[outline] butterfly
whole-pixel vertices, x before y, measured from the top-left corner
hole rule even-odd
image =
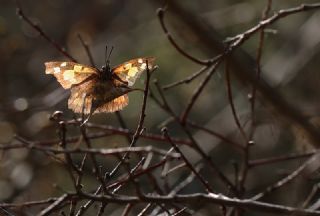
[[[151,70],[154,68],[154,64],[155,58],[151,57],[143,57],[130,60],[113,68],[109,67],[109,61],[106,62],[106,65],[99,69],[85,65],[73,62],[58,61],[46,62],[45,65],[45,73],[54,75],[64,89],[71,89],[71,94],[68,101],[68,108],[77,113],[89,114],[89,116],[95,113],[108,113],[118,111],[128,105],[129,100],[128,93],[136,89],[130,88],[141,74],[148,69]]]

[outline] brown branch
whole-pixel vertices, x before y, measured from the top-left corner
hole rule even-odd
[[[211,64],[212,64],[210,60],[200,60],[190,55],[183,50],[175,41],[166,27],[164,21],[164,17],[165,9],[161,8],[157,10],[157,14],[162,28],[167,37],[170,42],[178,52],[190,60],[196,63],[201,65],[205,65],[207,66]]]
[[[226,137],[216,132],[211,129],[206,128],[200,125],[190,121],[187,121],[187,125],[197,129],[205,132],[229,144],[238,149],[243,150],[243,145],[242,145],[237,142],[233,141]]]
[[[94,202],[93,200],[90,200],[83,205],[82,205],[76,215],[76,216],[80,216],[83,215]],[[122,185],[126,182],[124,178],[128,177],[128,174],[126,177],[122,178],[123,181],[121,182],[121,176],[119,181],[118,179],[117,185],[113,184],[107,186],[108,189],[112,189],[113,187],[117,187],[111,191],[114,193],[120,189]],[[141,165],[144,160],[140,160],[136,166],[131,170],[132,173],[136,172],[136,171]],[[102,191],[102,185],[100,185],[97,189],[94,194],[97,195],[101,193]],[[117,165],[117,167],[121,167],[120,166],[122,163],[123,162],[119,162]],[[110,175],[108,176],[113,176],[111,175]],[[105,207],[103,206],[102,206],[100,207]],[[114,168],[113,171],[115,170]]]
[[[290,154],[288,155],[278,156],[266,158],[260,159],[250,160],[249,162],[249,166],[253,167],[257,166],[266,165],[279,162],[283,162],[284,161],[297,159],[306,158],[316,154],[317,152],[318,154],[318,150],[314,150],[314,151],[303,153]]]
[[[6,203],[4,202],[0,203],[0,207],[7,208],[24,208],[36,206],[40,205],[44,205],[53,203],[60,199],[62,197],[50,197],[50,198],[42,200],[35,201],[31,201],[19,203]]]
[[[315,3],[313,4],[302,4],[299,6],[292,8],[280,10],[270,17],[259,22],[259,24],[244,32],[234,37],[228,39],[228,41],[233,41],[231,47],[238,46],[240,45],[244,42],[250,37],[257,32],[272,24],[282,18],[301,12],[305,12],[311,10],[319,9],[320,7],[320,3]]]
[[[261,76],[261,65],[262,53],[264,44],[264,40],[265,32],[264,33],[265,28],[263,28],[260,30],[259,39],[257,53],[256,61],[257,69],[256,75],[256,79],[259,80]],[[254,131],[255,121],[255,107],[256,93],[257,89],[256,88],[255,83],[253,83],[250,100],[251,106],[252,131]],[[271,9],[272,1],[273,0],[268,0],[267,6],[266,7],[262,15],[262,20],[265,20]],[[252,133],[250,137],[254,136],[253,135],[253,133]]]
[[[168,133],[167,128],[163,128],[162,131],[164,135],[168,140],[171,144],[175,150],[176,151],[181,155],[181,157],[186,164],[186,165],[197,177],[200,181],[205,187],[207,192],[213,192],[213,190],[207,181],[206,181],[189,161],[186,157],[178,147],[171,139]]]
[[[50,205],[41,211],[38,215],[39,216],[44,216],[49,215],[55,211],[59,206],[60,205],[66,201],[67,200],[71,198],[71,195],[67,194],[64,194],[61,196]]]
[[[247,136],[244,130],[242,125],[241,124],[237,114],[233,99],[233,95],[232,90],[230,76],[229,66],[228,59],[225,62],[225,70],[226,82],[228,99],[231,109],[234,120],[239,130],[245,141],[245,142],[247,146],[248,141],[249,141]]]
[[[268,102],[272,104],[281,115],[301,126],[305,130],[315,146],[319,146],[320,135],[315,127],[308,122],[307,118],[304,117],[299,110],[292,106],[276,91],[263,79],[257,80],[252,66],[256,62],[240,49],[237,53],[232,52],[262,28],[264,28],[285,17],[291,15],[301,12],[318,9],[320,8],[320,3],[310,4],[303,4],[297,7],[278,11],[274,15],[267,19],[262,21],[257,25],[242,34],[240,34],[233,38],[230,46],[225,50],[222,45],[217,45],[218,41],[214,39],[215,32],[206,25],[200,19],[178,6],[176,2],[172,1],[168,5],[176,11],[178,15],[182,16],[181,19],[187,23],[197,35],[202,44],[200,44],[203,50],[213,49],[219,48],[220,52],[224,53],[223,56],[233,53],[231,63],[234,64],[237,69],[237,73],[234,73],[235,76],[245,83],[254,83],[264,99]]]
[[[232,198],[225,196],[221,194],[213,194],[215,193],[205,194],[197,193],[193,194],[177,195],[173,196],[149,195],[144,195],[143,197],[129,196],[119,196],[115,197],[105,196],[97,196],[85,193],[82,193],[81,196],[94,200],[101,202],[110,202],[120,204],[125,204],[132,203],[130,204],[145,203],[150,203],[148,202],[157,203],[186,203],[196,205],[200,202],[220,205],[231,206],[235,206],[241,208],[260,212],[278,214],[293,214],[309,216],[316,216],[320,215],[320,211],[313,211],[305,209],[301,209],[282,205],[272,204],[256,201],[249,199],[242,199]]]
[[[19,0],[16,0],[17,10],[17,12],[18,16],[26,22],[33,28],[46,40],[57,50],[63,55],[68,58],[73,62],[77,62],[75,58],[74,58],[63,48],[56,42],[45,33],[40,26],[31,21],[30,18],[27,17],[21,7]]]
[[[121,215],[122,216],[128,216],[130,214],[130,210],[132,209],[134,205],[130,203],[128,204],[127,204],[124,210]]]
[[[104,130],[108,133],[101,134],[101,136],[98,135],[96,138],[99,138],[108,135],[113,134],[126,136],[129,135],[134,135],[134,132],[131,131],[127,129],[121,128],[117,128],[112,126],[104,125],[100,125],[89,123],[87,125],[88,128]],[[144,134],[140,134],[139,137],[142,138],[155,141],[167,142],[167,141],[162,135],[150,133],[142,133]],[[191,143],[187,140],[182,139],[178,138],[173,138],[174,141],[178,144],[190,145]],[[91,134],[89,137],[89,138],[93,138]]]
[[[77,34],[78,37],[85,50],[88,57],[91,65],[92,67],[96,67],[95,62],[94,64],[94,60],[92,54],[88,45],[83,39],[80,34]]]
[[[146,109],[147,99],[149,92],[149,85],[151,73],[150,72],[148,61],[146,63],[146,69],[147,67],[146,73],[147,77],[146,78],[144,91],[142,107],[141,106],[140,116],[139,120],[138,125],[134,134],[133,135],[130,145],[130,147],[136,146],[135,145],[135,144],[140,136],[143,129],[143,126],[146,115],[145,114]]]
[[[203,67],[198,71],[194,73],[186,78],[183,79],[170,84],[168,84],[162,87],[163,90],[167,90],[180,85],[183,84],[187,84],[194,80],[195,79],[206,71],[210,68],[209,66],[205,66]]]
[[[161,155],[174,158],[179,158],[180,156],[179,154],[175,153],[168,153],[167,151],[160,149],[155,148],[151,146],[145,147],[125,147],[112,149],[110,148],[106,149],[102,148],[98,149],[92,148],[88,148],[84,149],[80,148],[72,149],[61,149],[46,147],[36,145],[32,142],[27,141],[27,140],[20,137],[16,138],[23,144],[20,148],[23,146],[30,149],[46,152],[50,152],[56,154],[91,154],[107,156],[108,155],[117,155],[121,153],[131,152],[132,153],[150,153],[150,152]]]
[[[204,88],[216,71],[218,67],[222,61],[223,58],[220,58],[220,60],[214,64],[209,72],[207,72],[206,76],[195,91],[194,92],[187,105],[180,118],[182,123],[185,123],[190,112],[196,101],[202,92]]]
[[[272,185],[268,187],[262,192],[252,197],[251,200],[256,200],[260,199],[266,195],[272,192],[288,183],[293,180],[302,173],[302,172],[308,165],[310,163],[315,159],[313,158],[308,160],[300,166],[294,171],[289,175]]]
[[[201,148],[197,141],[193,138],[192,134],[189,130],[189,129],[184,126],[180,121],[179,123],[183,130],[192,142],[193,143],[192,147],[202,156],[203,161],[205,161],[212,170],[220,179],[227,187],[230,190],[235,194],[239,193],[237,191],[237,190],[230,180],[229,180],[219,168],[213,161],[210,156],[207,155],[205,151]]]
[[[161,95],[162,90],[162,89],[158,87],[158,89],[162,98],[164,102],[163,104],[153,95],[151,95],[157,105],[173,117],[174,120],[179,124],[190,140],[192,144],[191,147],[194,149],[202,156],[203,160],[207,162],[209,166],[219,177],[226,186],[235,193],[237,193],[237,191],[233,184],[229,181],[227,177],[222,173],[209,156],[206,155],[206,154],[199,145],[193,137],[191,133],[188,129],[175,114],[170,107],[166,100],[166,99],[162,93]]]
[[[87,123],[87,127],[89,128],[103,130],[107,132],[97,133],[89,133],[87,136],[88,139],[96,139],[106,137],[112,135],[121,135],[125,136],[134,134],[133,132],[127,129],[112,127],[114,126],[103,125],[99,125],[95,124]],[[145,133],[140,135],[141,138],[143,138],[155,141],[167,142],[167,141],[162,135],[149,133]],[[49,146],[58,144],[61,141],[58,139],[53,139],[55,140],[32,141],[28,141],[31,142],[35,145],[44,146]],[[23,144],[0,144],[0,149],[3,150],[7,150],[17,148],[24,148]],[[177,138],[172,138],[176,144],[190,145],[192,143],[191,142],[185,139]],[[66,138],[66,142],[69,143],[75,143],[79,142],[79,136],[73,136],[75,137],[70,137]]]

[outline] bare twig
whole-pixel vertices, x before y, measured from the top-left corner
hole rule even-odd
[[[249,162],[249,166],[253,167],[257,166],[266,165],[274,163],[280,162],[297,159],[306,158],[307,158],[317,153],[319,151],[315,150],[314,151],[303,153],[290,154],[288,155],[278,156],[267,158],[251,160]]]
[[[216,62],[212,67],[211,70],[208,71],[205,77],[198,87],[194,92],[188,103],[187,107],[186,107],[181,116],[181,122],[184,123],[185,123],[190,112],[196,101],[200,95],[206,85],[209,81],[212,76],[213,76],[222,60],[221,58],[220,61]]]
[[[78,35],[77,35],[86,52],[89,59],[90,63],[92,67],[96,67],[95,62],[94,64],[94,60],[92,54],[88,45],[83,39],[79,33]]]
[[[47,207],[41,211],[38,215],[41,216],[45,216],[49,215],[53,212],[54,212],[57,207],[67,200],[71,198],[71,196],[67,194],[64,194],[57,199],[57,200]]]
[[[177,150],[178,154],[179,152],[186,165],[197,177],[205,187],[208,193],[209,192],[213,192],[213,190],[209,184],[197,171],[194,167],[188,160],[180,150],[176,144],[171,140],[167,130],[166,128],[163,128],[162,131],[164,134],[164,135],[172,145],[176,152]]]
[[[261,198],[279,188],[283,186],[288,183],[294,179],[300,174],[302,173],[302,172],[313,159],[310,159],[308,160],[300,166],[294,171],[289,175],[272,185],[268,187],[262,192],[252,197],[251,200],[257,200]]]
[[[233,117],[238,128],[246,143],[249,141],[247,136],[244,130],[242,125],[241,125],[240,121],[236,112],[236,109],[233,101],[233,97],[231,85],[230,74],[228,62],[228,60],[226,60],[225,71],[226,76],[227,92],[229,102],[232,112]]]
[[[139,120],[138,125],[134,134],[131,141],[130,146],[131,147],[133,147],[137,141],[140,136],[143,129],[144,120],[146,115],[145,115],[147,100],[148,95],[149,91],[150,74],[151,76],[150,69],[147,61],[146,64],[146,69],[147,67],[146,73],[147,77],[146,77],[144,93],[143,97],[143,101],[140,113],[140,117]]]
[[[320,211],[305,210],[297,208],[281,205],[272,204],[256,201],[249,199],[244,199],[230,198],[221,194],[216,194],[212,193],[208,194],[203,194],[199,193],[182,195],[169,196],[151,195],[144,195],[143,200],[139,197],[133,196],[122,196],[112,197],[104,195],[105,196],[97,196],[85,193],[81,194],[86,198],[95,200],[101,202],[111,202],[121,204],[126,204],[130,203],[132,204],[153,202],[154,203],[180,203],[197,204],[200,202],[229,206],[234,206],[245,209],[268,213],[279,214],[295,214],[300,215],[313,216],[320,215]]]
[[[203,65],[208,65],[212,64],[210,60],[200,60],[188,54],[179,46],[177,44],[167,29],[164,22],[164,17],[165,9],[161,8],[159,10],[158,8],[157,14],[160,21],[161,26],[168,39],[178,52],[190,60],[198,64]]]
[[[30,18],[27,17],[21,7],[19,0],[16,0],[17,10],[17,14],[26,22],[33,28],[45,39],[57,50],[62,54],[74,62],[77,62],[69,53],[56,42],[45,33],[40,26],[31,21]]]

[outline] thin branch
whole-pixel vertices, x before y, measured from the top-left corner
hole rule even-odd
[[[164,17],[165,9],[161,8],[160,7],[157,11],[157,14],[161,25],[163,30],[167,37],[170,42],[178,52],[190,60],[198,64],[203,65],[208,65],[212,64],[210,60],[200,60],[190,55],[183,50],[175,41],[166,27],[164,21]]]
[[[249,166],[252,167],[264,165],[268,165],[269,164],[281,162],[285,161],[298,159],[305,158],[309,157],[317,153],[319,151],[317,150],[312,150],[314,151],[303,153],[290,154],[288,155],[278,156],[266,158],[251,160],[249,162]]]
[[[96,139],[106,137],[112,135],[121,135],[125,136],[134,134],[133,132],[126,129],[113,127],[114,126],[103,125],[99,125],[88,123],[87,122],[87,127],[89,128],[103,130],[107,132],[97,133],[89,133],[87,136],[88,139]],[[162,135],[149,133],[143,133],[145,134],[140,134],[140,137],[143,138],[156,141],[167,142],[167,141]],[[32,141],[27,141],[33,143],[33,145],[45,146],[49,146],[56,145],[60,142],[60,139],[54,139],[54,140]],[[22,148],[25,146],[22,144],[9,144],[3,143],[5,144],[0,144],[0,150],[6,150],[18,148]],[[191,145],[191,142],[189,140],[177,138],[171,138],[173,139],[175,143],[180,144],[187,145]],[[66,143],[78,143],[79,141],[79,136],[73,136],[75,137],[70,137],[66,138]]]
[[[182,123],[185,123],[190,112],[196,101],[202,92],[204,88],[216,71],[218,67],[222,61],[222,58],[220,58],[220,60],[213,65],[210,71],[208,71],[205,77],[198,87],[194,92],[187,105],[180,118]]]
[[[182,159],[183,159],[186,164],[186,165],[197,177],[200,181],[205,187],[208,193],[209,192],[213,192],[213,190],[209,184],[198,172],[189,161],[186,157],[180,150],[178,147],[171,139],[166,128],[163,128],[162,131],[164,134],[164,135],[168,140],[171,144],[175,150],[176,151],[180,154]]]
[[[187,121],[187,125],[197,129],[205,132],[212,135],[213,136],[231,145],[236,148],[241,150],[243,149],[243,145],[242,145],[237,142],[231,140],[225,136],[220,134],[219,133],[214,131],[211,129],[206,128],[200,125],[190,121]]]
[[[163,94],[163,96],[164,104],[160,103],[160,101],[156,99],[154,95],[151,95],[154,100],[160,108],[161,108],[173,117],[178,124],[179,124],[190,140],[192,144],[191,147],[193,148],[202,156],[203,160],[207,162],[209,166],[213,170],[215,174],[217,174],[224,184],[235,193],[237,192],[236,188],[234,186],[228,179],[219,169],[211,159],[202,149],[197,142],[193,137],[191,133],[188,129],[185,124],[181,122],[181,121],[175,114],[169,106]],[[159,92],[161,93],[162,92],[161,88],[159,88]]]
[[[149,67],[148,62],[146,62],[146,69],[147,67],[146,73],[147,77],[146,78],[144,91],[142,107],[141,106],[140,116],[139,120],[138,125],[134,134],[131,141],[130,146],[131,147],[135,146],[135,144],[140,136],[143,129],[143,126],[146,115],[145,115],[147,100],[148,95],[149,91],[149,87],[150,77],[151,75]]]
[[[15,0],[16,2],[17,8],[17,12],[18,16],[26,22],[33,28],[45,39],[57,50],[63,55],[69,59],[73,62],[77,62],[75,58],[74,58],[63,48],[56,42],[45,33],[40,26],[31,21],[30,18],[27,17],[22,9],[21,5],[19,1],[20,0]]]
[[[310,163],[315,159],[313,158],[312,158],[308,160],[300,166],[294,171],[289,175],[272,185],[268,187],[262,192],[252,197],[251,200],[256,200],[260,199],[266,195],[272,192],[288,183],[293,180],[302,173],[302,172],[308,165]]]
[[[186,203],[196,205],[200,202],[221,205],[230,206],[234,206],[245,209],[257,211],[265,213],[282,214],[293,214],[309,216],[320,216],[320,211],[314,211],[296,208],[282,205],[272,204],[256,201],[249,199],[242,199],[232,198],[225,196],[221,194],[213,194],[215,193],[205,194],[197,193],[193,194],[177,195],[173,196],[149,195],[145,195],[141,198],[142,197],[130,196],[122,196],[112,197],[104,195],[105,196],[97,196],[85,193],[80,194],[88,199],[91,199],[102,202],[109,202],[121,204],[125,204],[132,203],[130,204],[145,203],[150,203],[148,202],[157,203]]]
[[[228,59],[225,62],[225,71],[226,81],[227,91],[228,99],[231,109],[234,120],[238,128],[246,143],[249,141],[247,136],[244,130],[242,125],[241,124],[237,114],[235,106],[233,100],[233,95],[231,85],[230,75]]]
[[[296,14],[300,12],[305,12],[311,10],[319,9],[320,7],[320,3],[316,3],[312,4],[302,4],[299,6],[292,8],[280,10],[276,12],[270,17],[266,19],[259,22],[259,24],[248,30],[232,38],[229,38],[228,41],[234,41],[231,46],[234,47],[234,46],[238,46],[244,42],[250,37],[257,32],[266,27],[272,24],[282,18],[286,17],[290,15]]]
[[[89,59],[90,63],[92,67],[96,67],[95,62],[94,64],[94,60],[92,54],[88,45],[83,39],[80,34],[77,34],[78,37],[86,52]]]
[[[90,200],[83,205],[82,205],[76,215],[76,216],[80,216],[83,215],[94,202],[93,200]],[[121,188],[121,187],[125,182],[125,180],[124,179],[121,183],[121,177],[116,184],[118,185],[113,184],[109,185],[108,184],[108,189],[113,189],[111,188],[115,187],[117,188],[113,190],[112,193],[117,193],[115,192]],[[132,173],[136,172],[136,171],[140,166],[142,164],[143,160],[140,160],[137,165],[131,170]],[[102,185],[100,185],[97,189],[94,194],[97,195],[101,193],[102,191]],[[122,163],[123,162],[116,164],[120,166]],[[125,176],[128,177],[128,176],[129,175]],[[106,202],[105,204],[107,204]],[[102,205],[101,207],[103,207]]]
[[[180,156],[179,154],[175,153],[168,153],[167,151],[160,149],[155,148],[151,146],[143,147],[125,147],[112,149],[108,148],[109,149],[100,148],[102,149],[88,148],[84,149],[80,148],[72,149],[61,149],[46,147],[40,146],[26,140],[20,137],[19,136],[18,140],[24,144],[24,147],[35,150],[46,152],[51,152],[55,154],[67,154],[65,153],[74,154],[91,154],[107,156],[108,155],[117,155],[121,153],[131,152],[132,153],[149,153],[151,152],[156,154],[163,155],[168,157],[179,158]]]
[[[234,74],[241,80],[251,83],[255,83],[257,87],[257,91],[259,91],[264,99],[275,107],[278,112],[288,119],[300,125],[307,133],[309,135],[315,146],[319,146],[320,135],[315,127],[304,117],[299,110],[292,106],[275,90],[263,79],[257,80],[255,76],[255,73],[252,68],[253,59],[247,56],[241,59],[237,56],[233,56],[234,61],[232,61],[239,70]],[[274,15],[267,19],[262,21],[252,28],[243,33],[232,38],[231,43],[225,50],[219,42],[219,48],[224,56],[231,54],[237,48],[262,28],[264,28],[287,16],[302,12],[319,9],[320,7],[320,3],[313,4],[303,4],[297,7],[287,9],[278,11]],[[211,49],[215,49],[218,42],[211,37],[216,33],[202,23],[200,19],[190,13],[187,12],[180,7],[173,1],[169,3],[172,9],[173,8],[182,16],[181,19],[187,23],[198,36],[202,46]]]
[[[262,28],[260,31],[259,37],[259,41],[258,45],[256,61],[257,69],[256,76],[257,80],[259,80],[261,76],[261,61],[263,48],[264,44],[264,40],[265,32],[264,33],[265,28]],[[251,112],[252,118],[251,116],[252,122],[252,130],[254,130],[255,120],[255,107],[256,93],[257,89],[255,85],[255,83],[253,83],[251,95],[250,99],[251,105]],[[272,1],[273,0],[268,0],[267,6],[266,7],[262,15],[262,20],[265,20],[271,9]],[[254,136],[253,135],[253,132],[252,134],[250,137]]]
[[[71,195],[67,194],[64,194],[57,199],[57,200],[47,207],[41,211],[38,215],[39,216],[44,216],[49,215],[55,211],[59,206],[60,205],[67,200],[71,198]]]

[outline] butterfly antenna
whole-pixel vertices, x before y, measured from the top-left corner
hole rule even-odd
[[[107,56],[108,50],[108,45],[106,45],[105,54],[105,65],[108,66],[108,60]]]
[[[112,53],[114,47],[112,46],[107,59],[106,59],[108,66],[110,63],[110,57]]]

